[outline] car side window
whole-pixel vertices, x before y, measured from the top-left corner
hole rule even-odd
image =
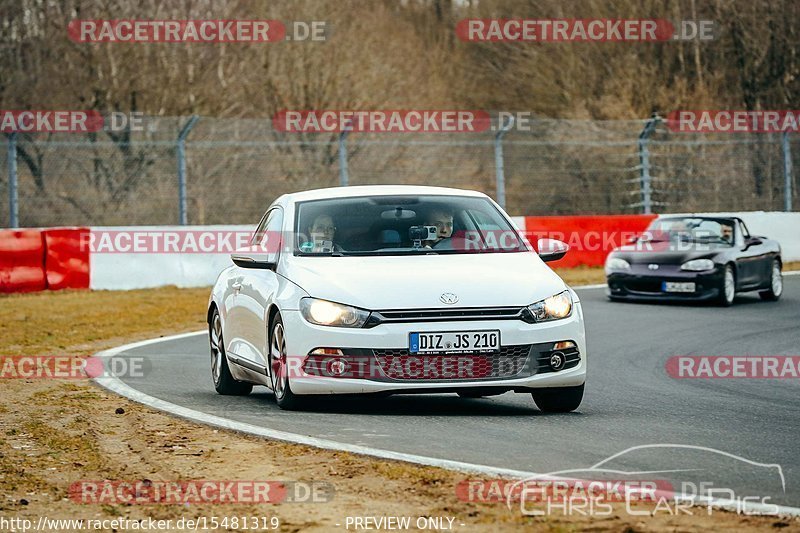
[[[252,246],[257,245],[260,241],[260,237],[262,237],[265,228],[269,218],[273,210],[269,210],[268,212],[264,214],[252,236],[249,243]]]
[[[278,207],[274,207],[268,212],[262,220],[255,232],[251,240],[251,246],[265,246],[270,242],[269,251],[279,251],[283,216],[282,210]]]

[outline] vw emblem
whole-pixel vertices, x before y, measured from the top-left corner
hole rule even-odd
[[[659,269],[659,265],[657,264],[648,264],[648,269],[653,270],[657,270]]]
[[[456,294],[452,293],[443,293],[439,298],[441,302],[448,305],[452,305],[458,302],[459,298]]]

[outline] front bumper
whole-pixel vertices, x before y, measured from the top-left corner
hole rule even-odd
[[[572,314],[568,319],[536,324],[529,324],[520,320],[481,320],[434,322],[386,323],[367,329],[336,328],[313,325],[304,320],[298,311],[287,311],[282,315],[287,342],[287,353],[290,359],[294,358],[300,363],[292,365],[290,384],[292,391],[297,394],[350,394],[392,392],[434,392],[473,388],[500,388],[519,391],[533,388],[579,386],[586,380],[587,354],[581,305],[576,300]],[[561,341],[573,341],[580,356],[576,365],[573,357],[561,370],[541,372],[535,370],[536,362],[531,360],[532,371],[496,378],[481,376],[474,379],[461,377],[457,379],[398,379],[397,375],[381,373],[357,378],[339,378],[306,373],[303,363],[313,350],[320,348],[340,348],[344,353],[383,354],[390,352],[407,353],[410,332],[467,331],[471,330],[500,330],[501,347],[508,348],[525,345],[542,346]],[[435,358],[443,356],[421,356],[416,358]],[[377,365],[381,371],[388,367]],[[476,356],[484,359],[489,356]]]
[[[607,275],[607,284],[606,293],[611,299],[651,301],[706,301],[715,299],[719,296],[724,280],[724,269],[718,266],[709,271],[699,272],[681,271],[679,265],[659,265],[658,271],[651,271],[646,264],[633,264],[630,271],[613,272]],[[662,287],[663,282],[692,282],[696,284],[696,291],[689,293],[679,293],[665,292]]]

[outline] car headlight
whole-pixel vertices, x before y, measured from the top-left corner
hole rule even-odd
[[[530,305],[527,308],[536,322],[541,322],[566,318],[572,314],[573,303],[570,291],[568,290],[555,295]]]
[[[692,271],[705,271],[714,269],[715,265],[713,261],[709,259],[696,259],[683,263],[681,266],[681,270]]]
[[[630,270],[631,267],[629,262],[623,259],[611,256],[606,259],[605,268],[606,275],[613,271]]]
[[[300,302],[300,311],[305,320],[314,324],[326,326],[339,327],[360,328],[365,324],[370,315],[369,311],[320,299],[312,298],[303,298]]]

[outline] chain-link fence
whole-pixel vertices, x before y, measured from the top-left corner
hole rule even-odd
[[[183,188],[185,221],[190,224],[254,223],[275,197],[287,192],[346,184],[424,184],[481,190],[497,198],[499,177],[504,184],[506,209],[513,215],[581,214],[749,210],[798,209],[796,169],[800,168],[800,143],[797,135],[767,134],[690,134],[669,132],[662,122],[634,121],[538,120],[515,124],[499,142],[494,131],[479,133],[402,133],[298,134],[273,131],[270,119],[218,119],[202,117],[185,133],[185,179],[181,181],[179,135],[190,117],[145,118],[141,130],[84,134],[17,134],[15,142],[4,134],[0,162],[0,187],[8,194],[0,206],[0,220],[9,225],[16,208],[19,226],[180,224]],[[16,199],[12,199],[12,172],[8,158],[9,148],[16,150]]]

